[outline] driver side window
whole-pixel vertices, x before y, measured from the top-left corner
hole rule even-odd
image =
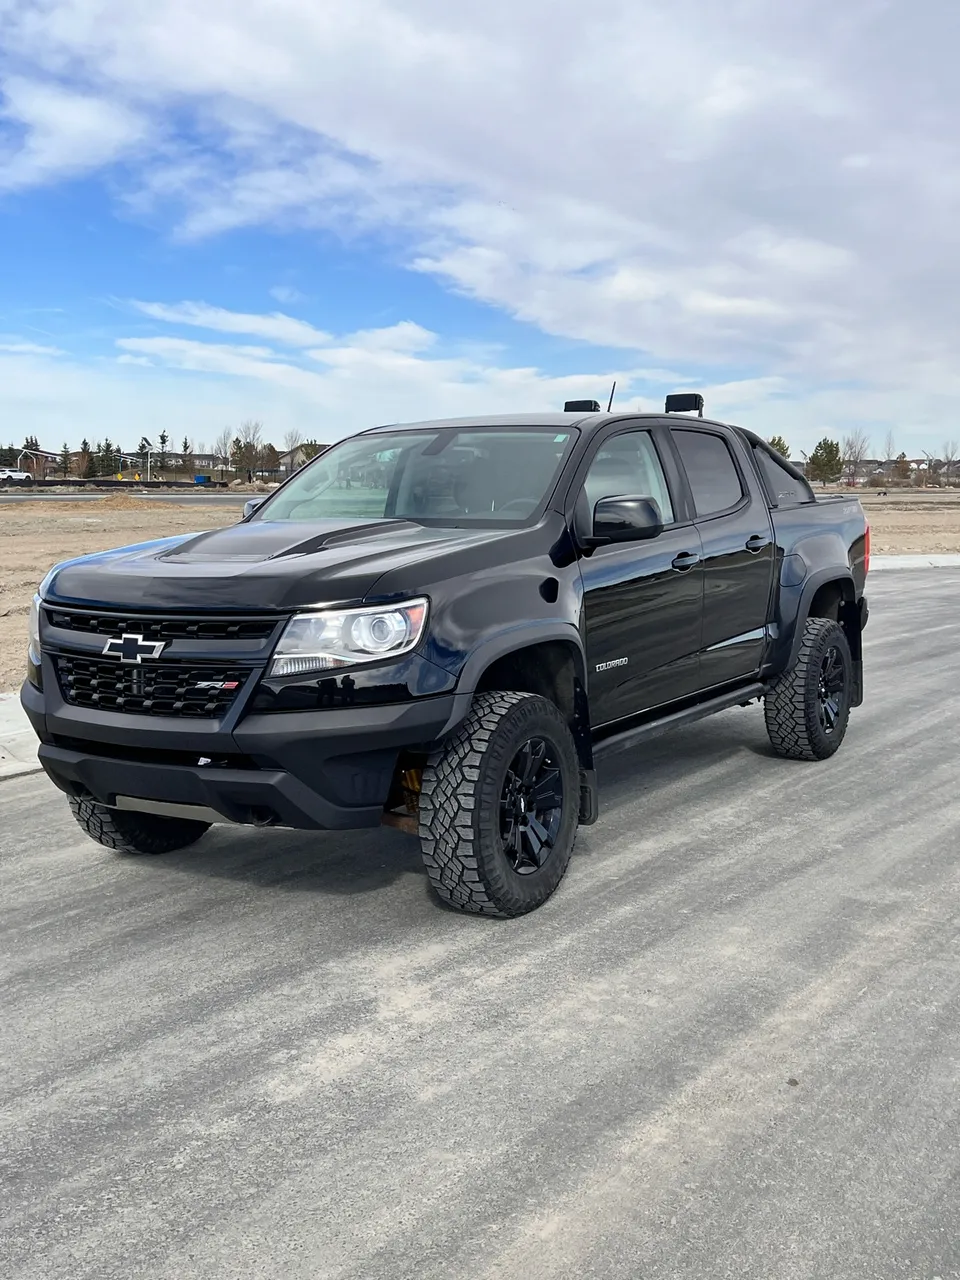
[[[584,483],[584,490],[592,513],[597,502],[604,497],[637,496],[654,498],[660,508],[664,525],[672,524],[675,519],[663,470],[649,431],[629,431],[611,438],[602,445],[591,464]]]

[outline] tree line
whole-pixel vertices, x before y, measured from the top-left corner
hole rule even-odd
[[[824,436],[809,454],[802,452],[807,479],[821,484],[836,483],[844,479],[855,485],[860,478],[866,462],[871,459],[871,440],[864,431],[850,432],[839,440]],[[883,475],[894,483],[908,483],[918,475],[926,480],[934,477],[948,481],[952,479],[960,451],[957,440],[946,440],[937,454],[924,450],[919,468],[915,471],[905,452],[897,452],[894,433],[888,432],[882,447],[882,456],[876,459],[884,466]],[[781,435],[776,435],[767,442],[786,459],[791,459],[790,447]]]
[[[51,470],[65,479],[72,476],[83,479],[109,478],[132,470],[145,478],[149,474],[164,476],[172,472],[175,478],[187,478],[195,474],[200,458],[204,469],[218,471],[224,479],[229,473],[238,478],[276,476],[281,469],[281,453],[272,442],[264,439],[263,424],[256,420],[246,420],[237,429],[223,428],[210,450],[202,443],[196,446],[185,436],[178,450],[172,443],[168,432],[162,431],[152,440],[142,436],[135,451],[125,450],[108,437],[93,444],[85,437],[75,451],[64,441],[55,464],[49,457],[43,468],[44,474]],[[288,431],[283,440],[284,452],[298,451],[300,463],[317,455],[324,446],[314,440],[306,441],[298,431]],[[28,436],[19,450],[13,443],[0,448],[0,467],[14,467],[23,453],[39,455],[43,452],[35,436]],[[29,455],[24,461],[24,467],[36,474],[36,463]]]

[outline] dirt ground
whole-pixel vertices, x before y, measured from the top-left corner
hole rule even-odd
[[[27,613],[33,592],[52,564],[71,557],[182,532],[198,531],[231,524],[239,518],[238,507],[215,505],[178,505],[117,495],[94,502],[73,502],[50,499],[0,505],[0,691],[15,689],[21,681],[26,643]],[[860,495],[871,525],[874,553],[915,553],[960,552],[960,492],[942,493],[929,491],[894,493],[884,499],[870,492]]]
[[[215,504],[182,506],[120,495],[97,501],[74,502],[51,499],[0,505],[0,692],[20,687],[27,639],[27,616],[31,597],[51,565],[76,556],[183,532],[200,531],[234,523],[240,515],[239,507]]]

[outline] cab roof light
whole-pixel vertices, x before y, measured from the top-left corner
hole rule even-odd
[[[700,393],[677,393],[666,396],[665,407],[665,413],[680,413],[697,411],[699,417],[703,417],[704,399]]]

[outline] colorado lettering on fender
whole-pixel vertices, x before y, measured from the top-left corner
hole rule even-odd
[[[596,672],[602,672],[614,668],[626,666],[629,660],[627,657],[621,657],[596,665]]]

